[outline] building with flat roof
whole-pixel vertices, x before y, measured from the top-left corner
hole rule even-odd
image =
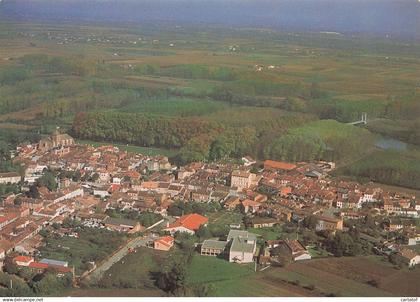
[[[212,239],[208,239],[203,242],[201,248],[201,255],[217,256],[224,253],[225,251],[226,245],[229,243],[226,241],[221,241]]]
[[[38,262],[41,263],[49,265],[57,266],[68,267],[68,263],[67,261],[63,261],[51,259],[44,258]]]
[[[256,249],[257,238],[255,234],[250,233],[246,231],[238,230],[231,230],[228,235],[227,242],[231,242],[229,252],[229,262],[242,263],[249,263],[254,261],[254,256]]]

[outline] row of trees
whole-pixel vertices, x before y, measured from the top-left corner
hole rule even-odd
[[[420,189],[420,156],[419,152],[413,151],[398,151],[389,150],[385,151],[378,151],[359,161],[338,171],[336,173],[354,176],[363,179],[373,180],[381,183],[397,185],[416,189]]]
[[[78,114],[75,118],[73,125],[73,132],[77,137],[100,140],[115,141],[121,141],[135,144],[143,146],[155,146],[171,148],[178,148],[185,145],[191,139],[205,134],[210,136],[222,132],[221,126],[215,123],[195,118],[179,118],[149,117],[144,115],[112,112],[94,112],[86,114]]]

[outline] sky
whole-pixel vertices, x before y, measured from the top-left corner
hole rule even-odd
[[[171,22],[179,24],[214,24],[226,26],[249,27],[262,27],[292,30],[313,31],[327,31],[402,35],[420,36],[420,0],[3,0],[0,4],[0,13],[4,16],[12,18],[29,19],[68,20],[74,21],[83,20],[106,22]]]

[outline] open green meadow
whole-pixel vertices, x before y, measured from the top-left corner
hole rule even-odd
[[[130,253],[120,261],[114,264],[106,273],[98,283],[99,288],[113,288],[117,289],[130,288],[130,289],[143,290],[147,292],[155,292],[155,295],[164,295],[164,292],[155,287],[153,277],[152,279],[153,272],[156,272],[165,260],[166,255],[165,252],[154,251],[153,249],[143,248],[138,248],[135,253]]]
[[[243,215],[241,213],[228,211],[218,211],[213,213],[212,213],[208,216],[209,220],[210,223],[213,224],[223,226],[228,226],[231,224],[242,224]]]

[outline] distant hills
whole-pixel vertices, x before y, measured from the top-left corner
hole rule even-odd
[[[385,35],[416,37],[420,38],[420,2],[416,0],[2,0],[0,4],[0,14],[4,17],[22,20],[31,19],[77,21],[122,22],[165,22],[176,23],[180,25],[205,24],[240,27],[265,27],[289,30],[310,31],[329,31],[349,33],[371,33]]]

